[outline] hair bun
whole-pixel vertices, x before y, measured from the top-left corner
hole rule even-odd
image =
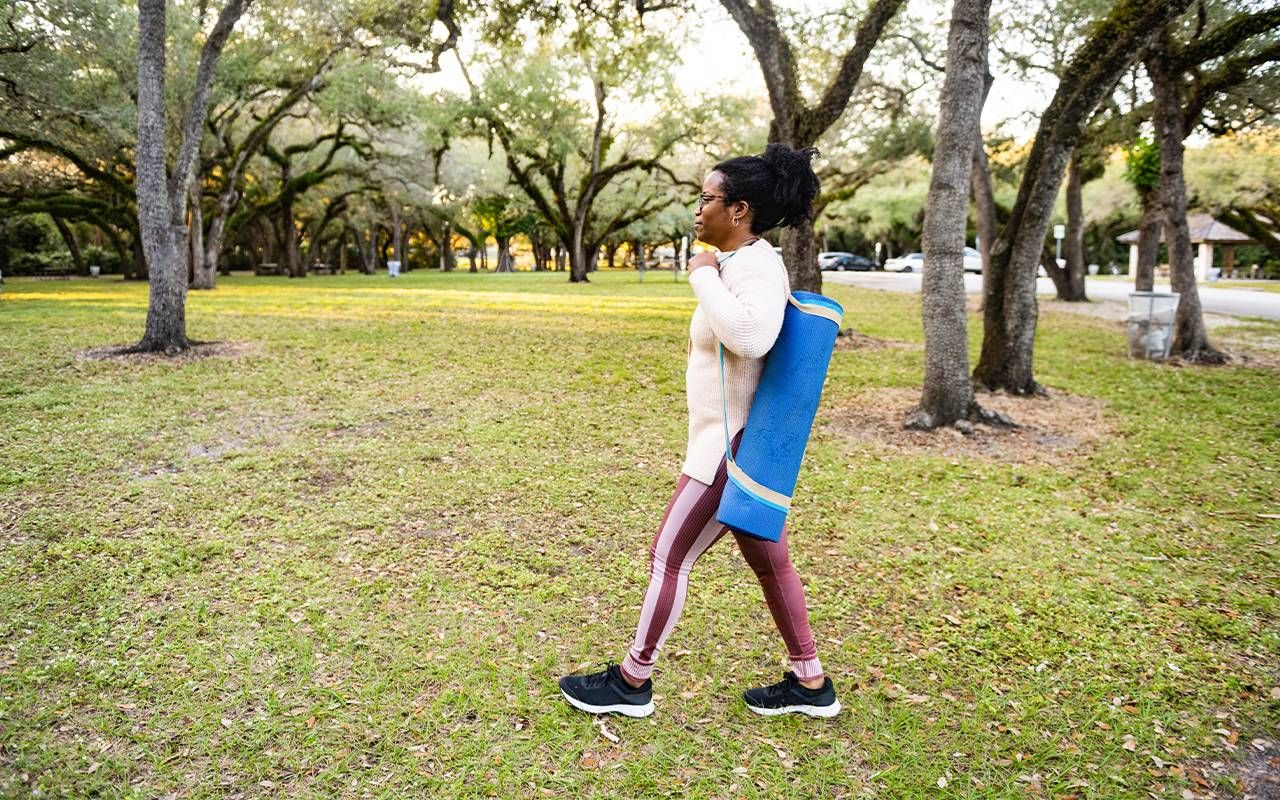
[[[811,170],[811,161],[819,152],[816,148],[810,147],[794,150],[780,143],[772,143],[767,145],[765,150],[761,157],[766,163],[777,170],[781,176],[798,173],[804,173]]]
[[[738,157],[718,163],[714,169],[724,176],[723,188],[729,202],[741,199],[746,201],[753,210],[752,232],[758,234],[778,226],[797,227],[812,219],[812,204],[820,190],[820,184],[810,162],[819,153],[813,146],[794,150],[782,144],[772,143],[759,155]]]

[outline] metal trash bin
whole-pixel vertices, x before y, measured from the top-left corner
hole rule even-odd
[[[1129,294],[1130,304],[1128,323],[1128,344],[1130,357],[1151,360],[1165,360],[1171,351],[1175,317],[1180,297],[1179,293],[1145,292],[1134,292]]]

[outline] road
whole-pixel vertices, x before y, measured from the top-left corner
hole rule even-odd
[[[1280,319],[1280,293],[1235,288],[1223,289],[1200,285],[1198,289],[1202,307],[1205,312],[1218,314]],[[882,290],[919,293],[921,284],[920,273],[864,272],[842,272],[828,271],[823,273],[824,281]],[[1086,293],[1091,300],[1112,301],[1127,303],[1133,284],[1112,279],[1088,278],[1086,284]],[[965,287],[968,294],[978,294],[981,290],[981,275],[965,274]],[[1037,282],[1037,294],[1053,296],[1057,293],[1049,278],[1040,278]],[[1169,291],[1168,283],[1156,283],[1156,291]]]

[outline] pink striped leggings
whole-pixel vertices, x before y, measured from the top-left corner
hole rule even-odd
[[[714,518],[727,480],[726,467],[723,459],[711,486],[682,474],[650,549],[650,580],[645,596],[634,642],[620,667],[628,677],[637,682],[650,677],[657,654],[675,626],[685,601],[690,573],[696,560],[729,530]],[[801,582],[789,558],[785,527],[780,542],[773,543],[734,532],[734,536],[742,553],[760,581],[769,609],[787,647],[792,670],[803,681],[824,676],[810,628]]]

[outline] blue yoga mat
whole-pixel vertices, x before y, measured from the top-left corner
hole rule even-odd
[[[817,409],[843,312],[839,303],[824,296],[807,292],[792,292],[777,341],[767,355],[736,456],[728,448],[727,414],[725,420],[729,479],[720,502],[716,519],[734,531],[775,542],[780,539]],[[721,344],[722,398],[724,358]]]

